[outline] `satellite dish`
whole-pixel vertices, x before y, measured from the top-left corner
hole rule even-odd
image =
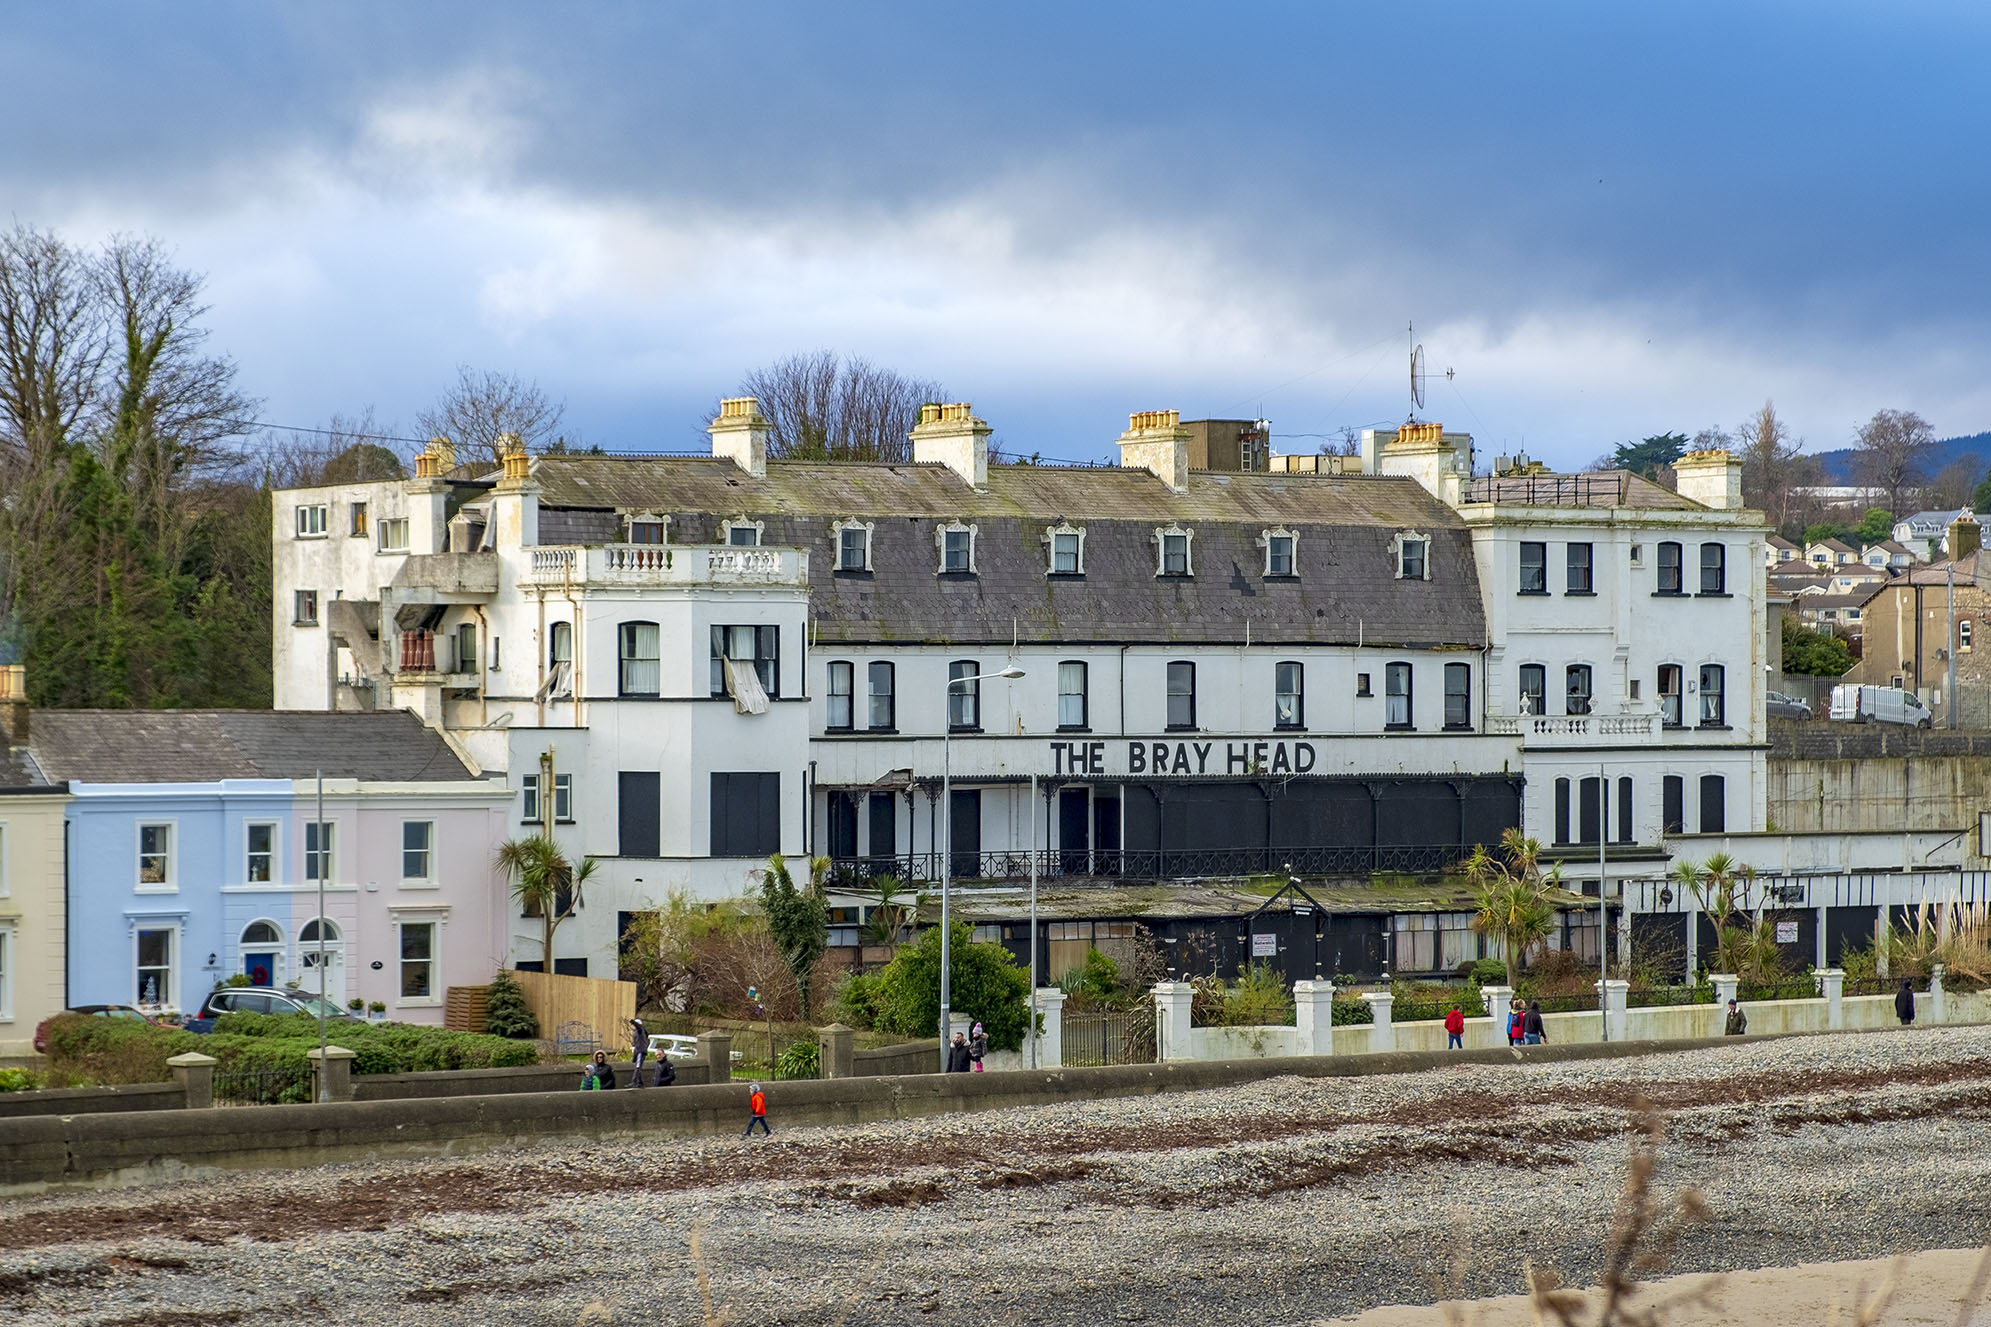
[[[1425,405],[1424,388],[1426,377],[1423,348],[1420,343],[1413,348],[1410,361],[1410,391],[1414,407],[1420,409]]]

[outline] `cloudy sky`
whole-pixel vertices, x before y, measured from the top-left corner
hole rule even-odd
[[[1277,5],[164,4],[17,7],[0,42],[0,193],[13,217],[89,241],[115,230],[151,232],[209,278],[214,335],[272,421],[310,424],[367,407],[404,424],[467,364],[537,379],[587,441],[629,450],[695,447],[701,415],[749,369],[794,351],[831,347],[946,384],[1016,449],[1078,459],[1105,456],[1132,409],[1271,418],[1282,450],[1312,450],[1321,434],[1402,420],[1411,322],[1435,372],[1423,416],[1559,463],[1583,463],[1626,437],[1735,423],[1769,397],[1815,450],[1842,445],[1878,407],[1919,409],[1944,436],[1991,428],[1986,63],[1991,6],[1917,3]]]

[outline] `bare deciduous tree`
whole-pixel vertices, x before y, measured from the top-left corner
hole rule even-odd
[[[1723,446],[1735,451],[1743,462],[1742,480],[1746,505],[1764,511],[1779,532],[1793,537],[1805,527],[1818,502],[1806,490],[1817,485],[1822,471],[1817,459],[1801,454],[1802,439],[1794,439],[1768,399],[1763,407],[1749,415],[1731,436],[1716,430],[1704,430],[1691,441],[1690,451]]]
[[[1857,440],[1862,465],[1868,484],[1887,493],[1887,507],[1898,519],[1903,513],[1902,493],[1920,482],[1923,463],[1934,440],[1934,432],[1929,423],[1913,411],[1881,409],[1858,431]]]
[[[560,433],[565,404],[550,400],[536,383],[526,382],[515,375],[459,365],[457,381],[432,407],[416,415],[417,431],[430,436],[447,436],[454,444],[459,462],[477,460],[496,462],[501,434],[518,434],[529,451],[538,452],[553,447],[570,450],[576,443]]]
[[[856,357],[846,358],[831,350],[793,355],[744,376],[738,393],[757,398],[770,424],[768,455],[793,459],[839,459],[901,461],[911,458],[910,434],[922,404],[943,399],[944,390],[938,382],[910,379]]]
[[[1920,503],[1926,509],[1952,512],[1971,505],[1981,475],[1975,458],[1966,456],[1953,461],[1942,469],[1922,492]]]

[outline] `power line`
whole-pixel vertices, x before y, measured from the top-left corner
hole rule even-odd
[[[249,428],[256,428],[332,437],[374,441],[393,441],[426,446],[431,439],[342,430],[285,425],[262,420],[246,419],[225,419],[217,422]]]

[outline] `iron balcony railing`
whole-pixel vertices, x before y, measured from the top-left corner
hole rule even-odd
[[[1471,846],[1384,845],[1376,846],[1281,847],[1181,850],[1073,850],[1053,849],[875,855],[831,855],[834,866],[846,877],[892,876],[905,881],[938,881],[943,857],[949,858],[949,872],[954,880],[1027,880],[1034,864],[1039,877],[1102,877],[1138,880],[1161,880],[1213,876],[1239,876],[1288,872],[1306,876],[1359,875],[1382,871],[1420,873],[1441,871],[1471,854]]]

